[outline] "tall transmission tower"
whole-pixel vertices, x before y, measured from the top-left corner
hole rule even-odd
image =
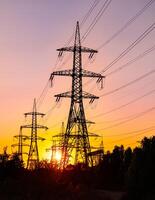
[[[63,140],[61,164],[61,168],[65,168],[69,164],[71,156],[74,161],[74,164],[81,162],[88,166],[92,166],[92,158],[88,155],[91,151],[90,143],[88,134],[87,123],[90,123],[86,119],[85,115],[83,102],[83,98],[90,99],[90,103],[93,103],[94,100],[100,98],[92,94],[83,91],[82,86],[83,82],[82,81],[83,77],[90,77],[97,78],[97,83],[101,83],[101,87],[103,87],[103,78],[105,77],[98,73],[96,73],[82,69],[82,53],[89,53],[89,58],[93,57],[94,53],[97,53],[97,51],[86,47],[81,47],[80,33],[79,22],[77,22],[75,34],[74,46],[65,47],[58,49],[59,53],[59,57],[62,55],[64,51],[73,52],[73,69],[58,71],[53,72],[50,77],[51,83],[55,75],[60,76],[72,76],[72,91],[67,92],[55,95],[57,102],[63,97],[67,98],[71,98],[71,102],[68,120]]]
[[[38,116],[39,116],[43,117],[45,114],[37,112],[36,104],[36,100],[34,98],[33,110],[32,112],[24,113],[25,117],[30,116],[32,117],[32,123],[28,125],[23,125],[22,128],[26,128],[31,129],[31,136],[27,139],[30,139],[30,147],[28,155],[27,166],[27,168],[32,170],[37,168],[39,165],[39,159],[38,144],[38,140],[42,140],[40,141],[46,140],[43,138],[38,136],[38,129],[43,129],[47,130],[48,128],[46,126],[40,125],[38,123]]]

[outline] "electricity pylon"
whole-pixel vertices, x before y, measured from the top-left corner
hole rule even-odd
[[[60,163],[60,160],[57,160],[56,157],[58,152],[58,155],[61,151],[63,146],[62,145],[63,139],[65,132],[64,126],[64,122],[62,122],[62,124],[61,129],[59,134],[53,136],[52,139],[52,145],[50,150],[52,150],[51,160],[54,167],[55,167],[59,168],[60,166],[59,167]]]
[[[74,46],[60,48],[56,50],[59,51],[59,58],[63,53],[64,51],[73,52],[73,69],[66,70],[60,71],[56,71],[51,74],[50,78],[51,83],[55,75],[62,76],[72,76],[72,91],[67,92],[55,95],[57,101],[59,101],[61,97],[71,98],[71,103],[70,108],[66,130],[64,135],[62,149],[61,168],[65,168],[68,165],[70,157],[74,158],[74,164],[81,162],[88,166],[92,166],[92,159],[88,155],[91,151],[90,143],[88,134],[87,123],[90,121],[87,121],[85,115],[83,102],[83,98],[90,99],[90,103],[93,103],[94,100],[100,98],[96,96],[87,92],[84,92],[82,88],[82,81],[83,77],[90,77],[97,78],[97,83],[101,83],[101,87],[103,87],[103,78],[105,77],[98,73],[96,73],[82,69],[82,53],[90,53],[89,58],[93,57],[94,53],[97,53],[97,51],[86,47],[82,47],[81,44],[80,35],[79,22],[77,22],[75,35]],[[73,149],[75,151],[73,154]]]
[[[10,145],[12,146],[10,147],[18,147],[17,153],[20,160],[21,161],[23,161],[23,154],[28,154],[25,152],[23,152],[23,147],[25,146],[29,147],[29,145],[23,142],[26,142],[24,141],[28,139],[28,136],[22,134],[22,126],[20,126],[19,134],[14,136],[14,138],[18,139],[18,143]]]
[[[40,141],[46,140],[43,138],[38,136],[37,131],[38,133],[38,129],[43,129],[47,130],[49,128],[45,127],[47,126],[39,125],[37,121],[38,117],[39,116],[43,117],[45,114],[37,112],[36,104],[36,100],[34,98],[33,110],[32,112],[24,113],[25,117],[30,116],[32,117],[32,123],[28,125],[23,125],[22,128],[27,128],[31,129],[31,136],[27,139],[30,139],[30,147],[28,155],[27,166],[27,168],[32,170],[37,168],[39,165],[39,159],[38,144],[38,140],[42,140]]]

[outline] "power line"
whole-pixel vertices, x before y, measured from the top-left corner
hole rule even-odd
[[[85,23],[95,8],[101,0],[95,0],[89,10],[86,14],[82,20],[80,24],[81,29],[82,27]]]
[[[95,130],[98,131],[105,130],[109,129],[114,128],[121,125],[133,120],[134,120],[150,112],[154,111],[155,107],[151,107],[151,108],[147,110],[137,114],[138,115],[134,115],[134,117],[129,118],[131,119],[124,120],[120,122],[110,126],[104,127],[106,128]]]
[[[132,45],[130,45],[116,58],[108,65],[100,72],[103,73],[113,66],[115,64],[121,59],[130,51],[145,38],[149,33],[153,31],[155,27],[155,23],[154,23],[146,29],[135,41],[130,44]]]
[[[134,81],[128,82],[128,83],[121,86],[120,87],[105,93],[100,96],[101,97],[113,94],[113,93],[118,92],[118,91],[127,87],[133,84],[134,84],[139,81],[151,75],[155,72],[155,70],[151,70],[151,71],[141,76],[136,79],[132,80]]]
[[[129,86],[147,77],[148,76],[152,75],[155,71],[153,70],[145,74],[130,82],[124,85],[120,86],[120,87],[105,93],[100,96],[101,97],[110,95],[116,92]],[[94,87],[94,86],[89,90],[92,91],[93,91]],[[88,83],[87,81],[86,85]]]
[[[58,125],[60,125],[60,122],[56,122],[56,123],[49,127],[47,128],[52,129],[54,128]],[[60,121],[65,121],[67,118],[67,116],[63,117],[64,118]]]
[[[133,115],[129,115],[124,117],[114,119],[110,121],[105,121],[99,122],[96,124],[103,124],[110,123],[119,122],[123,120],[130,119],[132,117],[136,116],[136,114],[131,114]]]
[[[112,123],[113,121],[113,123],[116,122],[121,122],[123,120],[130,119],[136,116],[138,114],[134,114],[127,116],[115,119],[112,121],[107,121]],[[102,124],[107,122],[105,121],[101,122],[97,123],[99,124]]]
[[[85,23],[88,18],[91,14],[100,1],[100,0],[96,1],[95,0],[93,4],[85,16],[80,24],[80,27],[82,27]],[[72,41],[74,37],[74,33],[73,33],[69,40],[65,43],[64,47],[65,46],[69,45],[71,41]],[[70,60],[71,56],[69,54],[68,56],[61,66],[61,67],[58,68],[61,69],[64,64],[65,64]],[[84,35],[86,34],[89,29],[92,25],[92,24],[95,20],[97,18],[95,18],[88,28]],[[103,5],[101,9],[99,12],[96,17],[97,17],[100,12],[104,7]],[[94,24],[93,28],[95,26]],[[110,0],[105,0],[108,1]],[[82,42],[82,39],[81,40]]]
[[[93,11],[100,1],[101,0],[95,0],[86,14],[83,18],[80,24],[82,26],[84,25],[87,20],[90,16]],[[49,79],[42,91],[40,96],[38,97],[37,102],[39,108],[40,106],[43,102],[46,95],[45,94],[49,83]],[[59,59],[58,57],[54,66],[53,71],[56,69],[59,61]],[[71,42],[74,36],[74,34],[73,34],[66,44],[67,45]],[[63,65],[67,63],[69,59],[67,57],[66,61],[65,61],[61,64]],[[59,70],[61,67],[63,66],[59,67]],[[40,102],[41,100],[41,104]]]
[[[147,83],[146,81],[141,83],[143,83],[143,84],[139,86],[141,87],[136,88],[132,88],[132,90],[130,90],[126,93],[128,94],[122,95],[116,98],[118,100],[123,99],[131,95],[132,95],[136,94],[137,96],[138,92],[142,91],[143,93],[144,89],[148,88],[148,86],[152,85],[154,82],[154,76],[152,81],[151,78],[147,79]]]
[[[80,27],[84,27],[83,26],[92,13],[95,8],[101,0],[95,0],[90,8],[86,14],[83,18],[80,24]],[[69,54],[68,57],[66,59],[58,69],[61,69],[63,65],[64,65],[70,60],[71,56]],[[64,45],[65,46],[69,45],[70,43],[74,38],[74,33],[73,33],[70,38]]]
[[[132,100],[128,102],[127,103],[115,108],[103,113],[101,113],[97,115],[93,116],[93,118],[95,118],[108,114],[119,110],[126,107],[127,106],[132,104],[144,98],[145,97],[146,97],[154,93],[155,92],[155,88],[154,90],[152,90],[139,97]]]
[[[81,23],[81,26],[84,24],[94,9],[100,1],[100,0],[96,1],[95,0],[92,6],[88,12],[83,19]],[[106,7],[104,8],[106,9],[110,3],[112,1],[110,0],[110,1],[106,6],[106,4],[109,0],[107,1],[106,2],[102,8],[103,9],[105,5]],[[69,56],[62,65],[63,65],[67,62],[69,62],[67,61],[71,58]],[[69,41],[68,41],[69,43],[71,42]],[[102,12],[101,14],[103,14]]]
[[[105,96],[111,95],[111,94],[116,92],[120,90],[126,88],[124,87],[128,87],[128,86],[133,84],[143,79],[144,78],[145,78],[150,75],[152,75],[153,72],[154,74],[154,69],[152,73],[152,71],[148,73],[143,75],[143,76],[137,78],[139,79],[136,79],[120,87],[115,89],[100,96],[100,97]],[[113,109],[104,113],[99,114],[92,117],[97,117],[108,114],[108,113],[112,112]],[[133,102],[132,101],[127,103],[129,105],[137,101],[138,101],[138,98],[137,98],[133,100]],[[128,105],[123,105],[115,109],[119,109],[118,110]],[[93,87],[89,90],[91,91],[95,88]],[[142,98],[144,97],[142,95],[140,98],[139,96],[139,100]],[[150,91],[150,94],[154,92],[155,91]],[[150,95],[146,93],[146,97],[148,95]],[[86,109],[88,108],[87,106]]]
[[[150,75],[155,72],[154,71],[153,69],[152,71],[146,74],[145,74],[137,79],[130,82],[116,89],[102,95],[101,96],[101,97],[104,96],[114,93],[126,87],[128,87],[128,86],[133,84]],[[144,38],[146,35],[147,34],[154,29],[154,25],[155,23],[151,25],[136,41],[138,41],[135,43],[134,41],[132,44],[139,44],[137,42],[139,42],[143,39],[141,38]],[[130,61],[128,61],[130,62],[126,64],[128,64],[135,61],[137,59],[138,59],[149,53],[153,50],[154,50],[154,46],[150,49],[149,49],[134,59],[135,60]],[[87,81],[85,85],[89,83],[90,82],[88,82]],[[128,49],[130,49],[128,48],[132,46],[131,45],[127,48]],[[91,89],[92,90],[94,87]],[[123,67],[125,67],[124,65]]]
[[[95,0],[88,11],[83,18],[80,24],[80,28],[82,28],[82,27],[86,22],[92,13],[95,8],[101,0]],[[71,41],[72,41],[74,37],[74,32],[71,37],[69,39],[64,45],[65,46],[69,45]]]
[[[37,100],[38,107],[40,107],[41,103],[42,104],[47,93],[47,90],[46,92],[48,85],[49,87],[49,80],[48,80],[44,88],[43,87],[43,92],[42,90],[41,94]],[[95,0],[93,4],[89,10],[84,17],[81,23],[81,25],[85,25],[84,24],[88,18],[91,14],[94,9],[100,1],[101,0]],[[57,67],[57,63],[58,65],[59,58],[57,58],[56,62],[53,69],[54,71]],[[59,66],[59,70],[63,65],[67,63],[70,58],[67,58],[62,64],[62,65],[60,68]],[[72,36],[74,36],[74,33],[69,40],[66,44],[66,45],[70,43],[73,38]],[[53,107],[50,109],[53,110]]]
[[[115,33],[105,42],[99,47],[97,49],[99,50],[104,47],[104,46],[110,42],[122,32],[131,24],[141,15],[145,12],[146,9],[150,7],[155,0],[152,0],[150,1],[146,4],[145,5],[142,9],[137,12],[136,15],[135,15],[131,18],[127,22],[124,26]],[[91,82],[91,80],[88,82],[87,83]]]
[[[49,80],[48,80],[44,88],[43,89],[41,94],[37,100],[36,104],[37,102],[37,108],[39,108],[43,102],[47,94],[48,88],[49,90]]]
[[[130,45],[117,57],[109,64],[105,67],[106,68],[99,73],[103,73],[105,72],[109,69],[121,59],[130,51],[139,43],[152,31],[153,31],[155,27],[155,23],[154,23],[146,30],[144,30],[146,31],[142,33],[144,34],[142,34]],[[91,79],[85,83],[84,86],[88,85],[91,81],[92,83],[92,79]],[[91,90],[95,87],[93,86]]]
[[[92,166],[92,159],[88,155],[91,151],[88,132],[87,123],[84,110],[83,101],[84,98],[90,99],[90,102],[92,102],[96,99],[98,99],[98,97],[83,91],[82,86],[82,77],[91,77],[98,78],[98,81],[100,81],[105,77],[93,72],[85,71],[82,68],[82,63],[81,56],[82,58],[82,53],[86,52],[91,55],[98,52],[90,48],[82,47],[81,48],[81,44],[79,22],[77,22],[76,27],[75,35],[74,46],[70,47],[63,47],[57,50],[61,53],[63,51],[68,51],[73,53],[73,69],[71,70],[56,71],[52,73],[50,78],[52,81],[54,76],[72,76],[72,90],[68,92],[62,93],[55,95],[57,101],[59,101],[62,97],[67,98],[71,98],[71,101],[66,129],[62,142],[62,149],[61,147],[62,156],[60,164],[60,168],[64,168],[70,163],[69,156],[74,155],[74,164],[78,164],[79,160],[83,162],[87,166]]]
[[[98,13],[95,17],[91,24],[89,26],[86,31],[82,37],[81,41],[84,41],[93,29],[94,27],[97,23],[106,10],[110,4],[112,0],[106,0],[102,6]]]
[[[54,109],[56,108],[57,104],[56,102],[53,106],[53,107],[50,108],[45,114],[46,114],[44,122],[47,122]]]
[[[155,128],[152,128],[152,129],[145,131],[142,132],[137,134],[132,135],[125,137],[124,137],[120,139],[109,142],[108,144],[113,143],[119,142],[125,140],[134,136],[135,137],[136,136],[143,135],[145,133],[150,132],[154,130],[155,130]]]
[[[111,72],[110,72],[105,75],[106,77],[112,75],[117,72],[118,72],[123,69],[134,63],[142,58],[150,53],[155,50],[155,45],[153,45],[153,46],[142,53],[138,55],[138,56],[131,60],[121,66],[117,68]]]
[[[143,8],[141,9],[132,17],[117,31],[107,40],[101,45],[97,48],[99,50],[103,48],[104,47],[114,39],[121,33],[130,25],[134,22],[135,22],[137,18],[143,14],[154,2],[155,0],[150,0],[152,1],[147,2]]]
[[[104,135],[104,137],[113,137],[113,136],[116,136],[117,137],[117,136],[122,136],[122,135],[130,135],[134,133],[144,132],[144,131],[152,130],[152,129],[155,129],[155,126],[152,126],[144,129],[136,130],[137,131],[123,132],[119,134],[108,135],[106,136]],[[104,134],[105,134],[105,133]]]

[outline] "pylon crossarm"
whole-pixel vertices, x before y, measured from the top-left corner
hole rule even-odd
[[[57,75],[60,76],[72,76],[73,72],[73,70],[71,69],[67,70],[55,71],[50,75],[53,76]]]
[[[69,146],[68,147],[68,151],[72,150],[71,149],[71,148],[74,149],[79,149],[79,147],[74,146],[76,145],[71,145]]]
[[[36,128],[48,130],[48,127],[46,126],[41,125],[37,125]]]
[[[65,97],[66,98],[70,98],[71,96],[71,92],[69,90],[68,92],[62,93],[55,95],[54,95],[56,98],[56,102],[59,102],[61,100],[59,99]]]
[[[60,52],[58,56],[60,57],[62,55],[63,51],[75,52],[73,51],[77,50],[75,51],[80,52],[90,53],[91,57],[92,57],[94,53],[98,53],[98,51],[87,47],[77,46],[68,46],[70,47],[65,47],[57,49],[57,51],[61,52],[61,55]]]
[[[19,145],[20,144],[12,144],[11,147],[15,147]]]
[[[82,53],[88,53],[90,60],[96,52],[97,54],[97,50],[81,46],[80,33],[79,22],[77,22],[75,34],[74,46],[65,47],[57,49],[59,52],[59,58],[63,53],[64,51],[73,52],[73,69],[69,70],[57,71],[52,73],[50,79],[52,81],[55,75],[64,76],[72,76],[72,91],[62,93],[55,95],[57,103],[62,97],[71,98],[71,102],[68,119],[65,133],[60,136],[55,136],[56,139],[61,142],[60,147],[62,151],[62,157],[60,163],[60,169],[65,168],[71,162],[70,158],[74,161],[74,165],[82,161],[87,167],[93,165],[93,159],[87,155],[91,152],[90,140],[89,142],[89,137],[98,137],[98,134],[89,133],[87,129],[87,122],[84,109],[83,99],[90,99],[90,103],[93,103],[94,100],[100,98],[94,95],[83,91],[83,78],[86,77],[97,78],[97,83],[101,83],[101,87],[103,87],[103,80],[105,77],[100,74],[85,70],[82,69]],[[75,148],[75,152],[73,151]]]
[[[74,46],[68,46],[70,47],[65,47],[57,49],[57,51],[61,52],[61,55],[60,52],[58,56],[61,56],[63,52],[63,51],[67,51],[72,52],[74,51]]]
[[[58,135],[54,135],[53,138],[62,137],[62,139],[65,135],[66,134],[61,135],[63,134],[56,134]]]
[[[36,125],[36,128],[39,129],[43,129],[47,130],[48,128],[48,127],[41,125]],[[28,124],[30,125],[23,125],[22,128],[33,128],[32,124]]]
[[[32,128],[32,124],[28,125],[23,125],[22,124],[21,129],[26,128]]]
[[[16,135],[13,137],[17,139],[18,138],[22,138],[24,140],[29,137],[26,135]]]
[[[82,69],[82,76],[85,77],[99,78],[102,79],[106,77],[104,76],[103,76],[99,73],[92,72],[87,70]]]
[[[40,115],[41,117],[45,116],[45,114],[37,112],[27,112],[29,113],[24,113],[25,117],[27,117],[29,115]]]
[[[90,53],[90,56],[91,54],[93,58],[94,53],[98,53],[98,51],[87,47],[81,47],[81,52]]]
[[[67,98],[71,98],[72,96],[71,92],[69,90],[68,92],[62,93],[55,95],[54,95],[56,98],[56,102],[59,102],[61,98],[64,98],[62,97]],[[83,91],[82,93],[82,97],[88,99],[90,99],[90,103],[93,103],[95,99],[99,99],[99,97],[89,93]]]
[[[73,75],[73,71],[71,68],[70,70],[66,70],[56,71],[52,73],[51,74],[49,79],[51,83],[51,86],[53,86],[53,82],[54,76],[72,76]]]
[[[94,102],[95,99],[99,99],[99,97],[89,93],[83,91],[82,93],[82,97],[88,99],[90,99],[89,104],[90,102],[90,104]]]
[[[70,138],[83,138],[83,135],[78,135],[74,132],[72,132],[72,135],[71,133]],[[89,133],[88,136],[91,137],[102,137],[94,133]],[[59,137],[63,137],[65,136],[61,136]]]
[[[32,125],[23,125],[22,128],[32,128]]]
[[[72,76],[73,74],[73,70],[71,69],[67,70],[56,71],[52,73],[51,72],[50,80],[54,80],[53,79],[55,75],[60,76]],[[85,77],[91,77],[98,78],[98,82],[99,81],[104,78],[106,77],[104,76],[99,73],[97,73],[85,70],[82,69],[82,76]]]
[[[103,88],[103,79],[106,77],[102,75],[99,73],[95,73],[87,70],[83,70],[82,68],[82,77],[85,77],[98,78],[96,82],[99,83],[101,82],[101,88]],[[73,71],[74,70],[71,69],[67,70],[56,71],[52,73],[51,74],[51,75],[49,79],[51,82],[51,86],[53,86],[53,82],[54,76],[73,76]]]
[[[76,120],[76,123],[83,123],[90,124],[94,124],[96,123],[88,120],[84,120],[82,119],[78,120],[74,118],[74,119],[71,120],[71,121],[73,124]]]

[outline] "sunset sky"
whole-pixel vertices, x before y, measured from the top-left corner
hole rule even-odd
[[[30,121],[24,119],[23,113],[31,111],[34,98],[39,98],[53,70],[72,68],[72,58],[65,61],[70,53],[65,53],[61,60],[56,65],[58,53],[56,51],[57,48],[63,47],[75,31],[76,21],[81,22],[93,3],[93,0],[77,0],[79,1],[68,0],[0,0],[0,97],[1,101],[0,106],[0,152],[7,144],[11,153],[10,145],[18,142],[12,137],[19,133],[19,126],[29,122]],[[84,101],[87,119],[97,123],[89,127],[89,131],[103,136],[103,141],[105,150],[112,149],[115,144],[124,144],[125,146],[135,146],[145,135],[152,136],[155,130],[138,132],[138,131],[155,126],[155,92],[150,92],[155,90],[155,49],[137,61],[121,70],[106,77],[104,89],[100,91],[94,79],[82,89],[99,96],[105,94],[130,82],[147,73],[151,72],[153,73],[139,81],[114,93],[103,96],[93,104],[89,105],[87,100]],[[116,58],[150,26],[155,22],[155,2],[129,26],[109,43],[99,50],[98,54],[94,57],[93,61],[89,61],[87,54],[83,58],[83,68],[95,72],[100,72]],[[105,12],[81,45],[97,49],[103,44],[140,10],[144,7],[149,0],[113,0]],[[53,87],[48,87],[46,96],[40,103],[38,108],[39,112],[48,113],[47,118],[39,120],[39,122],[49,127],[48,131],[39,132],[39,136],[45,137],[48,140],[39,144],[41,154],[41,158],[46,157],[45,148],[51,147],[51,140],[52,136],[60,131],[62,121],[66,122],[66,118],[68,115],[70,102],[69,99],[63,99],[60,105],[55,106],[55,101],[54,94],[68,91],[71,86],[71,78],[65,77],[55,77]],[[155,46],[155,28],[152,32],[125,56],[102,75],[105,75],[120,67],[152,47]],[[81,28],[81,36],[83,35],[99,11],[105,0],[101,0],[85,23]],[[144,97],[129,105],[117,110],[115,109],[144,95]],[[151,111],[130,121],[130,119],[148,110]],[[93,141],[94,146],[97,141]],[[54,108],[51,112],[50,108]],[[112,110],[116,111],[108,112]]]

